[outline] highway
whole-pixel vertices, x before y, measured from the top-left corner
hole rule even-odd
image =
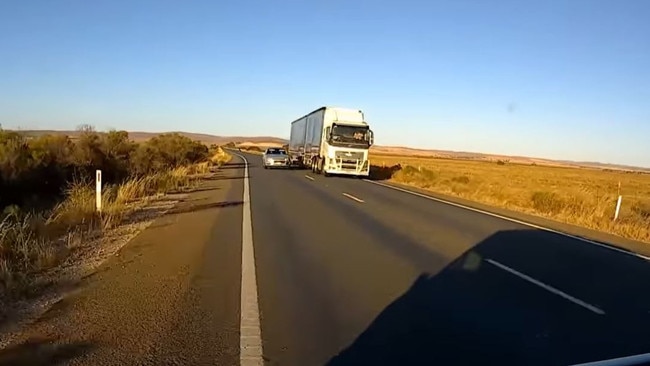
[[[238,157],[206,188],[157,221],[91,277],[78,284],[78,290],[26,330],[10,349],[0,352],[0,363],[59,361],[65,364],[243,364],[240,346],[259,318],[264,363],[268,365],[438,365],[471,364],[528,365],[566,365],[650,353],[650,263],[645,259],[572,238],[359,179],[316,175],[307,170],[262,170],[260,155],[242,154],[249,161],[247,177],[244,161]],[[254,262],[254,272],[242,270],[249,259]],[[241,299],[256,293],[256,304]],[[246,249],[247,242],[254,248],[254,259]]]

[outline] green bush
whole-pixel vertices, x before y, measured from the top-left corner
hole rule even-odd
[[[102,170],[103,184],[117,184],[132,176],[139,176],[158,172],[207,160],[209,156],[208,146],[178,134],[166,134],[155,137],[144,143],[137,144],[130,140],[127,131],[110,131],[106,133],[97,133],[92,127],[85,125],[80,127],[78,136],[75,140],[63,135],[45,135],[28,138],[16,132],[0,130],[0,209],[9,205],[27,206],[38,209],[55,204],[61,197],[69,182],[76,181],[93,181],[97,169]]]
[[[157,136],[139,145],[135,151],[131,162],[133,171],[137,174],[148,174],[195,163],[208,159],[209,155],[209,151],[208,147],[201,143],[176,133]]]

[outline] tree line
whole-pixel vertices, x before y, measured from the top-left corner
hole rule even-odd
[[[13,205],[41,208],[57,201],[63,194],[68,184],[74,181],[86,181],[91,182],[94,178],[96,169],[101,169],[103,182],[108,184],[119,183],[131,177],[136,177],[195,163],[205,160],[209,157],[209,148],[202,143],[176,133],[161,134],[142,143],[133,142],[126,131],[110,131],[106,133],[95,132],[90,126],[81,126],[78,136],[71,137],[63,135],[45,135],[34,137],[28,137],[14,131],[0,130],[0,208]]]

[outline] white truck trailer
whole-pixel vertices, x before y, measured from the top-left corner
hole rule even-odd
[[[316,173],[326,175],[335,174],[359,176],[369,176],[369,166],[368,151],[374,140],[373,133],[364,119],[362,110],[330,107],[322,107],[292,122],[288,150],[292,164],[310,168]]]

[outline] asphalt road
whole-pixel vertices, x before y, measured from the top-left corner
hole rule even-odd
[[[462,364],[565,365],[650,352],[650,264],[645,260],[564,236],[352,178],[324,177],[305,170],[263,170],[260,156],[245,154],[250,163],[250,205],[242,205],[244,171],[238,159],[224,170],[220,177],[142,233],[94,276],[79,283],[79,291],[62,302],[32,326],[8,349],[0,352],[0,364],[50,364],[55,361],[67,364],[196,364],[239,365],[240,352],[240,288],[242,280],[242,239],[247,237],[241,214],[250,206],[263,356],[267,365],[357,365],[408,364],[445,365]]]
[[[246,155],[251,162],[252,215],[264,353],[270,364],[287,365],[429,364],[496,364],[557,365],[601,360],[650,352],[650,264],[645,260],[549,232],[434,201],[353,178],[325,177],[303,170],[284,171],[260,169],[260,156]]]

